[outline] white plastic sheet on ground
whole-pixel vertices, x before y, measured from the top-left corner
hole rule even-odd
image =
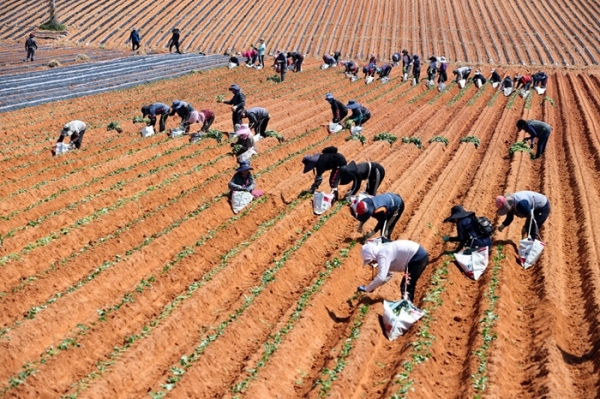
[[[254,197],[250,192],[244,191],[233,191],[231,195],[231,203],[233,212],[236,214],[239,212],[249,204],[251,203]]]
[[[325,212],[331,208],[333,199],[334,197],[333,193],[315,192],[313,196],[313,209],[315,214],[319,215]]]
[[[511,87],[507,88],[504,88],[503,91],[505,96],[507,97],[511,95],[513,90],[513,88]]]
[[[535,89],[538,95],[544,94],[546,90],[546,88],[544,88],[536,86],[534,89]]]
[[[530,237],[521,240],[519,246],[519,256],[521,264],[524,269],[528,269],[536,263],[545,247],[544,243],[536,239],[535,240]]]
[[[458,82],[458,84],[461,89],[465,87],[466,83],[466,79],[460,79]]]
[[[438,91],[443,92],[441,91],[445,90],[446,86],[446,84],[442,82],[443,83],[439,83],[438,87]]]
[[[520,93],[521,97],[525,99],[529,94],[529,90],[522,90],[524,89],[520,90]]]
[[[330,122],[328,130],[331,133],[337,133],[343,129],[343,126],[339,123]]]
[[[228,63],[228,68],[230,69],[234,68],[238,66],[238,64],[231,62]]]
[[[73,149],[73,147],[69,142],[69,144],[61,142],[57,143],[56,144],[55,149],[55,153],[56,155],[60,155],[65,153],[68,152]]]
[[[328,68],[329,68],[329,64],[322,64],[321,67],[322,70],[324,70]]]
[[[237,159],[238,163],[244,162],[245,161],[249,161],[253,155],[257,154],[257,153],[254,147],[252,147],[245,152],[237,156]]]
[[[141,129],[141,136],[143,137],[147,137],[151,136],[155,134],[154,128],[151,126],[146,126]]]
[[[454,254],[454,256],[457,262],[466,275],[476,280],[483,274],[487,267],[489,262],[489,249],[487,246],[473,251],[471,254],[465,254],[464,251]]]
[[[360,79],[358,76],[354,76],[354,74],[351,78],[350,76],[350,81],[353,82],[354,82]]]
[[[413,324],[417,322],[425,313],[407,300],[401,300],[396,302],[392,302],[384,300],[383,305],[383,322],[386,335],[390,341],[394,340],[398,337],[405,334]]]
[[[363,127],[359,126],[352,126],[350,130],[352,135],[360,135],[362,133],[363,129]]]

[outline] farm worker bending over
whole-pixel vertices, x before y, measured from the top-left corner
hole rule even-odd
[[[480,70],[476,70],[474,74],[473,79],[474,83],[478,78],[480,80],[481,84],[482,85],[486,83],[487,81],[485,77],[483,75]]]
[[[521,87],[526,91],[530,89],[532,82],[532,77],[528,75],[516,75],[514,79],[514,80],[516,84],[515,90],[516,88],[517,90]]]
[[[253,170],[249,162],[245,161],[240,163],[240,166],[236,170],[234,175],[230,182],[228,183],[228,187],[231,192],[236,191],[243,191],[252,192],[255,188],[256,184],[252,174],[250,171]]]
[[[34,33],[30,33],[29,37],[26,41],[25,44],[25,48],[27,53],[27,57],[25,61],[29,61],[31,59],[32,63],[34,61],[34,57],[35,51],[38,48],[35,40],[35,36]]]
[[[244,153],[249,150],[254,148],[255,144],[253,136],[250,130],[247,125],[241,125],[235,134],[236,134],[238,138],[237,142],[230,144],[233,149],[234,155],[238,156]]]
[[[429,66],[427,70],[428,78],[429,81],[433,82],[436,76],[436,74],[438,70],[437,61],[437,57],[433,56],[431,56],[428,60],[430,61]]]
[[[522,229],[522,236],[526,236],[531,230],[531,237],[535,239],[539,239],[539,231],[549,215],[550,211],[550,204],[548,199],[542,194],[531,191],[522,191],[497,197],[495,203],[498,210],[497,212],[498,216],[507,215],[504,221],[496,229],[501,232],[506,227],[511,224],[515,216],[527,219]]]
[[[399,288],[403,298],[405,294],[405,289],[409,300],[413,302],[417,281],[428,264],[429,258],[427,251],[419,244],[415,242],[407,240],[400,240],[382,243],[374,240],[366,243],[361,250],[361,255],[363,262],[363,266],[370,265],[373,267],[378,267],[378,273],[375,279],[367,286],[360,286],[356,289],[361,292],[371,292],[387,282],[392,278],[394,272],[408,273],[408,283],[404,275]]]
[[[379,68],[377,68],[377,71],[379,75],[379,80],[388,79],[389,81],[389,77],[392,69],[392,65],[390,64],[385,64]]]
[[[407,78],[410,68],[410,66],[412,58],[410,54],[409,54],[407,50],[402,50],[402,59],[403,69],[403,73]]]
[[[541,121],[531,119],[526,121],[522,119],[518,120],[516,125],[519,131],[521,130],[525,130],[525,132],[530,134],[530,137],[525,137],[523,141],[531,140],[530,148],[533,148],[535,139],[538,139],[537,151],[534,159],[537,159],[541,157],[545,151],[545,150],[552,128],[549,124]]]
[[[242,124],[242,112],[244,111],[246,98],[244,94],[240,88],[237,84],[232,84],[229,89],[233,94],[232,100],[222,102],[232,106],[232,119],[234,133],[236,129],[236,125]]]
[[[348,119],[353,121],[356,126],[362,126],[362,124],[368,121],[371,117],[370,111],[358,103],[354,100],[350,100],[345,107],[352,111],[352,115]]]
[[[246,61],[245,62],[246,66],[252,66],[256,60],[258,53],[254,48],[252,48],[248,50],[241,53],[242,57],[246,57]]]
[[[329,184],[334,195],[334,200],[338,200],[338,187],[340,180],[340,173],[339,169],[347,164],[347,162],[344,156],[338,152],[337,147],[330,147],[324,148],[321,154],[309,155],[304,156],[302,162],[304,166],[303,174],[315,169],[316,175],[313,183],[308,191],[314,194],[322,182],[323,178],[322,176],[325,171],[331,170]]]
[[[341,56],[341,52],[337,51],[335,51],[332,55],[334,59],[336,64],[339,65]]]
[[[70,141],[78,150],[81,146],[82,142],[86,129],[86,125],[84,122],[77,120],[73,120],[64,125],[59,137],[56,143],[62,143],[65,137],[70,137]]]
[[[188,120],[188,126],[194,123],[202,123],[202,128],[199,130],[202,132],[207,132],[210,127],[214,121],[215,117],[213,112],[209,110],[204,110],[196,111],[194,110],[191,114]]]
[[[174,45],[178,54],[182,54],[179,47],[180,45],[180,32],[178,28],[174,28],[172,31],[172,36],[168,44],[170,53],[172,49]]]
[[[264,57],[266,50],[265,40],[261,38],[258,43],[260,43],[258,48],[256,48],[258,55],[258,67],[263,68],[264,68]]]
[[[399,195],[392,193],[385,193],[369,198],[364,199],[356,204],[355,209],[351,208],[355,213],[355,217],[360,222],[357,229],[358,233],[362,233],[363,224],[371,217],[375,218],[378,222],[374,230],[366,235],[367,239],[372,236],[377,232],[380,232],[381,236],[390,239],[395,225],[403,213],[405,206],[403,201]]]
[[[349,164],[340,168],[341,179],[340,184],[344,185],[352,183],[352,186],[350,190],[347,194],[347,200],[350,201],[350,197],[356,195],[361,187],[362,181],[367,180],[366,190],[367,194],[374,196],[377,194],[377,190],[382,181],[385,176],[385,169],[379,163],[373,162],[364,162],[357,164],[352,160]]]
[[[500,86],[499,90],[503,90],[507,88],[511,88],[513,87],[513,83],[512,79],[508,76],[506,76],[502,82],[502,83]]]
[[[499,83],[503,80],[502,79],[499,73],[494,69],[491,70],[492,74],[490,79],[491,83]]]
[[[151,126],[155,129],[156,119],[156,115],[161,115],[159,126],[162,133],[166,128],[166,122],[168,118],[169,114],[171,110],[166,104],[162,103],[154,103],[149,105],[143,106],[141,110],[143,118],[149,117],[150,121],[146,126]]]
[[[444,223],[451,222],[456,224],[457,232],[457,236],[452,237],[444,236],[442,238],[444,242],[457,242],[459,243],[454,252],[460,252],[465,247],[474,249],[477,248],[489,247],[491,250],[492,241],[490,235],[481,231],[478,220],[477,220],[474,212],[465,211],[461,205],[456,205],[452,207],[450,216],[444,220]]]
[[[244,118],[248,118],[249,122],[248,125],[250,129],[254,129],[255,135],[259,135],[261,137],[256,137],[256,140],[267,137],[265,134],[270,118],[269,112],[265,108],[257,107],[253,107],[243,111],[242,116]]]
[[[398,66],[401,59],[402,59],[402,55],[399,53],[397,52],[393,54],[391,59],[393,63],[394,66]]]
[[[453,70],[453,74],[457,75],[456,76],[456,83],[463,79],[466,80],[468,79],[470,74],[472,70],[470,67],[464,66]]]
[[[545,72],[539,71],[532,75],[533,85],[533,87],[540,86],[541,88],[545,88],[547,84],[548,79],[548,75]]]
[[[328,93],[325,97],[326,101],[330,103],[333,116],[332,123],[340,123],[348,114],[348,110],[344,104],[338,100],[334,98],[332,94]]]
[[[421,62],[418,55],[414,54],[413,57],[412,63],[413,83],[415,85],[419,83],[419,82],[421,70]]]
[[[333,67],[337,64],[334,57],[332,55],[328,54],[324,54],[323,57],[323,62],[331,67]]]
[[[134,27],[133,27],[128,41],[131,41],[132,45],[132,51],[134,51],[140,47],[140,37],[138,32],[136,28]]]
[[[185,130],[186,134],[189,130],[190,125],[189,120],[191,116],[194,109],[191,105],[184,101],[174,100],[171,107],[171,112],[168,116],[174,116],[176,112],[181,119],[180,127]]]
[[[354,76],[358,76],[359,70],[359,65],[355,62],[353,60],[350,60],[346,61],[341,63],[343,64],[345,68],[344,73],[353,75]]]
[[[281,82],[284,82],[286,73],[288,68],[287,59],[286,53],[282,51],[278,51],[274,63],[275,70],[280,73],[280,76]]]
[[[292,59],[293,63],[293,68],[294,72],[301,72],[302,70],[302,63],[304,59],[304,56],[300,53],[296,51],[292,52],[288,52],[287,57]]]

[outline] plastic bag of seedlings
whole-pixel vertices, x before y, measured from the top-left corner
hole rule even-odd
[[[457,262],[466,275],[475,280],[477,280],[485,271],[489,262],[489,249],[487,246],[479,249],[466,249],[458,253],[454,254],[454,256]]]
[[[237,214],[239,212],[249,204],[250,204],[255,197],[254,197],[252,193],[245,191],[233,191],[231,194],[231,204],[234,214]]]
[[[151,136],[155,134],[154,128],[151,126],[146,126],[141,129],[141,136],[143,137],[147,137]]]
[[[330,123],[329,124],[328,131],[330,134],[337,133],[343,129],[343,127],[340,123],[336,123],[332,122]]]
[[[58,142],[60,143],[56,143],[54,151],[55,156],[56,155],[61,155],[66,153],[72,150],[74,147],[71,143],[67,144],[68,143]]]
[[[544,86],[544,88],[537,86],[536,85],[535,89],[538,95],[541,95],[545,93],[546,89]]]
[[[363,129],[363,127],[359,126],[352,126],[350,130],[352,135],[360,135],[362,133]]]
[[[424,312],[416,307],[412,302],[406,299],[394,302],[384,300],[383,306],[384,310],[383,317],[383,322],[386,335],[390,341],[394,340],[400,336],[405,334],[424,314]]]
[[[171,129],[169,135],[170,138],[174,138],[182,136],[185,132],[184,129],[178,128],[176,129]]]
[[[465,87],[466,83],[466,79],[460,79],[458,82],[458,84],[461,89]]]
[[[513,88],[512,87],[508,87],[503,89],[504,93],[505,96],[507,97],[511,95],[513,90]]]
[[[320,215],[322,214],[331,208],[334,197],[334,193],[316,192],[313,195],[313,210],[315,214]]]

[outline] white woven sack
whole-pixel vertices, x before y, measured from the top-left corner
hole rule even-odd
[[[252,147],[245,152],[237,156],[237,159],[238,163],[244,162],[245,161],[249,161],[253,155],[257,154],[257,153],[254,147]]]
[[[363,130],[363,127],[359,126],[352,126],[350,130],[352,135],[360,135]]]
[[[231,62],[228,63],[228,68],[230,69],[234,68],[238,66],[238,64]]]
[[[151,136],[155,134],[154,128],[151,126],[146,126],[141,129],[141,136],[143,137],[147,137]]]
[[[538,95],[544,94],[546,90],[545,86],[544,88],[537,86],[536,85],[535,89]]]
[[[57,143],[56,144],[55,149],[55,153],[56,155],[60,155],[70,151],[72,148],[72,146],[69,142],[69,144],[61,142]]]
[[[475,81],[475,85],[477,88],[481,88],[482,84],[481,79],[476,79]]]
[[[334,195],[331,193],[315,192],[313,196],[313,209],[315,214],[319,215],[325,212],[331,208]]]
[[[332,122],[329,125],[328,131],[331,133],[337,133],[343,129],[343,127],[341,124]]]
[[[390,78],[388,77],[383,77],[385,78],[381,78],[381,84],[385,84],[389,82],[390,80]]]
[[[367,198],[371,198],[373,197],[365,192],[361,192],[356,196],[352,196],[351,199],[351,206],[354,212],[355,215],[356,213],[356,208],[359,202]]]
[[[359,77],[354,75],[351,77],[350,76],[350,81],[353,82],[357,81],[358,79],[359,81]]]
[[[369,84],[373,82],[374,78],[375,77],[369,76],[365,79],[365,84]]]
[[[396,302],[392,302],[384,300],[383,307],[383,320],[385,332],[390,341],[394,340],[398,337],[405,334],[413,324],[417,322],[425,313],[408,300],[401,300]]]
[[[170,132],[169,137],[174,138],[182,136],[184,133],[184,129],[176,128],[178,129],[172,129]]]
[[[435,83],[434,80],[428,80],[427,82],[427,86],[429,87],[433,87]]]
[[[464,251],[454,254],[454,256],[457,262],[466,275],[476,280],[483,274],[487,267],[489,262],[489,247],[486,246],[473,251],[471,254],[464,254]]]
[[[233,191],[231,195],[231,203],[233,212],[236,214],[248,205],[254,199],[253,195],[249,192],[245,191]]]
[[[498,88],[500,84],[500,82],[493,82],[492,85],[493,88]]]
[[[536,263],[545,247],[544,243],[536,239],[535,240],[530,237],[521,240],[519,246],[519,256],[521,264],[524,269],[528,269]]]
[[[328,68],[329,68],[329,64],[322,64],[321,67],[322,70],[324,70]]]
[[[529,90],[526,91],[522,89],[520,92],[521,97],[525,99],[529,94]]]
[[[503,91],[504,91],[504,95],[507,97],[511,95],[513,90],[513,88],[511,87],[507,87],[509,88],[504,88]]]
[[[403,75],[403,81],[409,80],[408,79],[408,74],[406,73],[404,74]]]
[[[446,86],[446,84],[442,82],[443,83],[439,83],[438,87],[438,91],[443,92],[441,91],[445,90]]]
[[[460,79],[458,82],[458,84],[461,89],[465,87],[466,83],[466,80],[464,79]]]

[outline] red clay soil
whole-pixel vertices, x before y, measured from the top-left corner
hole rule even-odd
[[[106,398],[155,397],[339,398],[430,397],[597,397],[600,393],[600,315],[600,220],[592,205],[600,200],[600,115],[600,77],[595,66],[580,70],[548,69],[550,81],[546,94],[506,98],[487,85],[478,91],[471,83],[461,91],[452,83],[446,92],[401,82],[396,69],[389,84],[349,82],[339,68],[322,71],[317,60],[308,60],[304,73],[289,73],[282,85],[266,80],[272,69],[223,68],[110,93],[5,113],[0,128],[0,208],[2,213],[0,263],[0,395],[17,398],[55,397]],[[380,191],[397,192],[407,204],[392,238],[417,240],[429,251],[431,262],[418,283],[415,304],[429,310],[427,360],[414,362],[424,320],[399,339],[389,342],[381,328],[382,299],[398,300],[399,276],[371,294],[355,295],[356,287],[371,281],[371,270],[361,268],[359,234],[346,205],[329,210],[323,221],[312,213],[311,200],[297,196],[313,182],[313,174],[302,174],[302,155],[315,153],[332,144],[350,161],[379,161],[387,170]],[[267,27],[255,33],[287,31],[279,43],[303,43],[317,54],[344,35],[343,47],[362,56],[415,42],[439,52],[479,58],[497,54],[501,46],[484,49],[470,40],[498,40],[494,33],[465,32],[463,15],[471,15],[470,3],[422,2],[411,14],[391,2],[338,2],[336,11],[321,9],[327,25],[307,24],[298,29],[280,14],[309,18],[312,9],[300,10],[287,3],[272,7]],[[266,197],[235,216],[226,201],[227,184],[236,166],[227,140],[189,144],[187,137],[171,139],[162,134],[142,139],[132,120],[143,104],[184,99],[199,109],[210,108],[217,114],[214,129],[231,131],[230,107],[214,102],[233,82],[242,86],[249,106],[263,106],[271,112],[270,128],[283,134],[287,141],[261,140],[252,166]],[[505,257],[474,282],[442,253],[453,248],[440,239],[455,232],[443,220],[458,202],[498,223],[493,200],[498,194],[528,189],[547,194],[553,210],[541,233],[547,245],[539,263],[525,271],[515,260],[522,219],[495,236],[494,254],[500,249]],[[343,101],[355,99],[370,109],[374,118],[365,124],[366,144],[346,140],[347,130],[329,137],[324,128],[332,116],[323,95],[329,91]],[[508,156],[509,147],[525,136],[514,127],[519,118],[547,120],[554,128],[544,158],[532,161],[526,152]],[[89,123],[82,150],[52,158],[49,151],[63,123],[76,118]],[[491,340],[486,348],[484,367],[475,352],[484,346],[481,318],[490,315],[489,287],[498,280]],[[507,48],[505,58],[529,62],[549,54],[527,45]],[[476,27],[491,26],[491,13],[517,11],[515,3],[486,3]],[[441,30],[420,29],[422,22],[449,12],[461,12]],[[562,6],[565,23],[580,18],[576,3]],[[394,144],[372,141],[376,134],[386,131],[399,137]],[[502,41],[529,40],[527,30],[501,35]],[[411,361],[410,388],[404,393],[400,376]],[[401,142],[403,137],[420,137],[424,148]],[[311,45],[296,32],[320,32]],[[368,17],[365,24],[346,26],[336,22]],[[441,286],[439,308],[426,299]],[[123,134],[105,131],[111,121],[120,122]],[[473,135],[481,140],[478,148],[460,138]],[[86,3],[77,7],[109,7],[111,2]],[[584,65],[587,52],[568,53]],[[471,376],[480,373],[486,380],[483,390]],[[511,75],[526,69],[512,66],[501,71]],[[448,138],[448,145],[428,141],[435,136]],[[396,26],[400,38],[382,38]],[[133,12],[150,3],[120,7]],[[521,7],[560,7],[555,2]],[[553,34],[543,40],[554,47],[557,39]],[[435,271],[448,269],[439,281],[434,279]],[[236,9],[240,5],[225,3],[214,7]],[[511,23],[534,24],[520,16]],[[398,21],[388,14],[398,7]],[[492,64],[481,67],[488,76]],[[222,23],[213,19],[215,33]],[[178,126],[177,116],[167,126]],[[230,45],[221,37],[218,46]],[[192,22],[194,13],[181,20]]]
[[[595,3],[585,0],[567,2],[556,0],[523,2],[515,0],[489,3],[474,0],[413,2],[388,0],[375,2],[366,0],[304,1],[248,0],[216,3],[208,0],[193,0],[177,2],[146,0],[133,1],[95,0],[72,1],[58,0],[56,4],[59,20],[68,27],[68,35],[60,40],[76,44],[126,49],[132,26],[140,31],[143,49],[165,51],[174,26],[181,30],[183,47],[188,52],[222,53],[227,50],[242,51],[263,37],[271,54],[278,49],[299,51],[313,57],[321,57],[325,52],[341,51],[343,56],[364,60],[374,53],[381,59],[388,59],[395,52],[404,48],[425,58],[433,54],[458,62],[524,65],[551,65],[574,66],[597,65],[600,60],[600,45],[597,34],[598,8]],[[23,41],[27,34],[46,21],[48,14],[47,3],[34,0],[10,0],[3,5],[4,15],[0,17],[0,41]]]

